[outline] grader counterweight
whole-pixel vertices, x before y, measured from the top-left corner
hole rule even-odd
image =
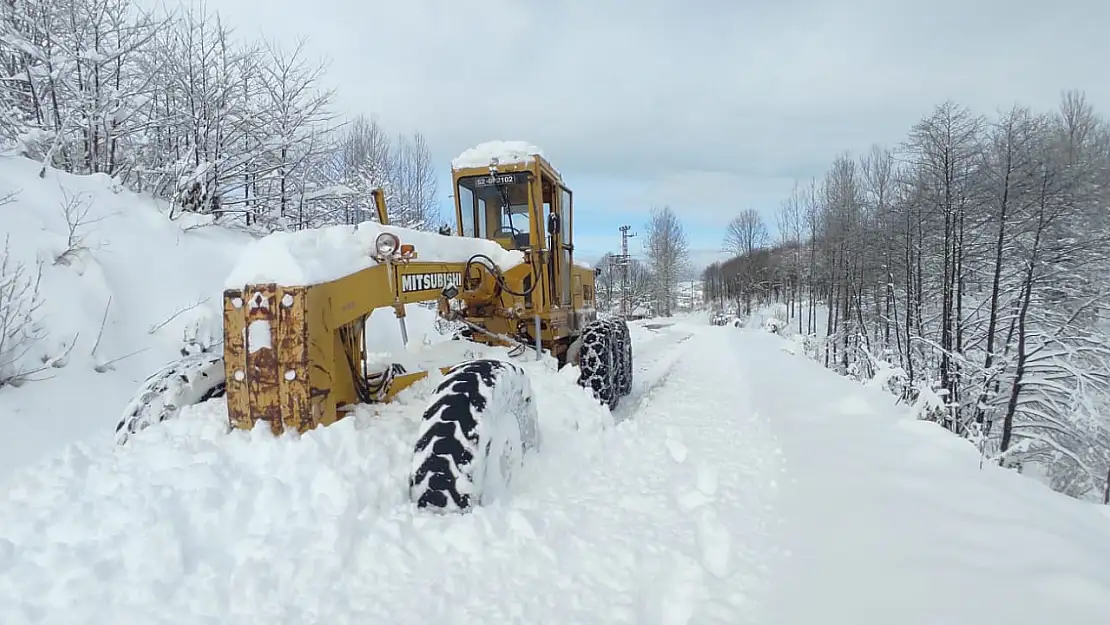
[[[455,237],[390,226],[382,191],[373,192],[379,221],[293,233],[276,233],[258,241],[244,255],[223,292],[223,347],[187,354],[148,378],[116,427],[119,444],[150,425],[176,416],[182,407],[226,396],[229,428],[252,429],[263,423],[275,434],[306,431],[336,422],[354,405],[386,402],[430,373],[392,364],[374,371],[367,357],[366,323],[373,310],[392,307],[407,344],[406,304],[435,301],[439,317],[463,326],[456,338],[511,349],[510,356],[550,354],[560,366],[578,365],[578,382],[611,409],[632,389],[631,341],[624,320],[599,320],[594,305],[594,270],[574,263],[572,192],[540,151],[526,144],[493,142],[466,151],[451,164],[456,218]],[[511,480],[511,469],[540,444],[537,416],[527,375],[513,360],[485,358],[439,366],[444,377],[433,394],[416,433],[409,496],[420,507],[463,509],[485,501]],[[274,252],[303,262],[293,275],[273,270],[266,254]],[[314,273],[301,268],[321,266],[318,255],[329,246],[348,261]]]

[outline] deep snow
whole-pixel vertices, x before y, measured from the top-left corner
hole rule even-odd
[[[633,393],[610,415],[575,384],[575,371],[521,358],[537,398],[544,446],[499,501],[466,515],[445,516],[417,511],[407,498],[414,430],[437,377],[409,388],[394,405],[360,409],[350,418],[300,437],[227,432],[223,401],[183,411],[181,420],[148,428],[123,447],[113,445],[112,430],[127,399],[145,376],[176,354],[185,333],[218,332],[218,318],[194,303],[217,293],[251,237],[186,216],[171,221],[163,208],[100,177],[36,176],[37,165],[21,159],[0,159],[0,197],[18,188],[18,202],[0,208],[0,234],[11,235],[13,258],[45,261],[43,325],[51,334],[28,357],[58,354],[59,343],[78,336],[69,358],[46,379],[0,393],[0,623],[192,623],[427,622],[840,624],[860,625],[1106,623],[1110,603],[1110,508],[1068,499],[1027,478],[980,463],[973,446],[921,421],[883,392],[836,376],[754,321],[747,328],[711,327],[704,315],[632,324],[636,371]],[[374,314],[368,336],[376,361],[418,366],[506,352],[446,340],[434,330],[432,311],[412,305],[407,349],[389,309]],[[65,196],[89,202],[84,250],[54,262],[66,246]],[[95,353],[101,318],[109,297],[112,303]]]
[[[789,547],[790,556],[777,564],[772,584],[776,591],[769,623],[811,623],[815,622],[929,624],[1107,623],[1110,616],[1110,508],[1068,498],[1031,479],[981,461],[978,451],[970,442],[953,436],[935,424],[910,418],[909,409],[884,392],[843,378],[795,352],[786,339],[757,331],[740,334],[734,348],[743,355],[737,375],[748,386],[760,389],[749,409],[774,418],[789,480],[777,508],[785,523],[777,541]]]
[[[788,350],[789,342],[757,329],[711,327],[696,319],[633,324],[637,371],[633,393],[612,417],[574,385],[572,368],[555,374],[549,363],[522,359],[537,394],[544,448],[515,479],[506,498],[470,514],[446,516],[416,511],[407,499],[406,479],[416,418],[436,380],[418,384],[393,404],[302,436],[277,439],[261,432],[225,434],[220,403],[186,412],[180,421],[149,429],[123,449],[99,442],[81,443],[15,477],[0,510],[0,622],[227,623],[379,622],[706,623],[952,623],[1102,624],[1110,610],[1110,518],[1104,508],[1067,499],[1032,481],[991,466],[980,469],[974,448],[926,423],[914,421],[890,397],[829,372]]]
[[[42,357],[62,357],[57,366],[37,373],[20,388],[0,387],[0,426],[6,442],[0,448],[0,485],[14,468],[31,463],[67,442],[94,436],[108,441],[127,400],[147,376],[178,355],[185,336],[219,340],[220,286],[242,247],[253,238],[247,232],[210,226],[207,218],[186,214],[170,220],[166,206],[127,191],[105,175],[73,176],[49,169],[42,180],[37,176],[40,165],[27,159],[0,156],[0,197],[16,191],[15,202],[0,206],[0,242],[10,240],[10,261],[23,263],[32,277],[37,264],[42,262],[41,305],[34,317],[43,331],[18,363],[27,370],[42,365]],[[66,253],[70,239],[68,221],[76,224],[73,249]],[[73,208],[66,217],[67,202]]]
[[[395,623],[458,622],[671,622],[696,610],[725,622],[740,622],[749,600],[742,588],[755,578],[742,555],[728,556],[732,534],[761,532],[760,521],[745,510],[764,506],[764,491],[718,481],[721,474],[749,474],[758,483],[772,461],[753,456],[718,467],[716,462],[677,456],[681,445],[701,454],[699,441],[672,420],[660,380],[641,375],[628,399],[656,407],[614,429],[608,412],[576,386],[572,368],[554,374],[548,362],[523,361],[536,389],[544,449],[513,483],[510,498],[469,515],[445,518],[415,511],[407,499],[406,481],[416,420],[435,379],[420,384],[374,416],[370,410],[300,438],[275,439],[261,432],[225,435],[222,402],[183,413],[181,420],[146,430],[125,448],[79,443],[46,464],[16,476],[0,514],[0,568],[0,622],[21,622],[40,615],[44,622],[318,622],[357,619]],[[709,385],[707,364],[675,381]],[[723,452],[729,443],[720,431],[707,441]],[[664,339],[642,343],[666,350],[675,343]],[[748,519],[726,530],[723,519]],[[692,424],[713,427],[711,415]]]

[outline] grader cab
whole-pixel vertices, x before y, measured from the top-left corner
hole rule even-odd
[[[263,423],[275,434],[306,431],[336,422],[355,405],[387,402],[429,374],[392,363],[375,369],[367,356],[366,320],[375,310],[390,307],[398,318],[402,341],[408,342],[405,305],[435,300],[439,317],[462,326],[455,339],[511,348],[506,358],[485,358],[445,363],[436,369],[444,376],[430,399],[415,437],[409,495],[419,507],[460,510],[484,501],[487,493],[512,478],[502,473],[539,447],[537,415],[527,374],[513,359],[551,355],[560,366],[578,365],[578,382],[612,410],[632,388],[632,349],[625,322],[599,319],[594,308],[594,271],[574,264],[572,192],[538,150],[523,144],[490,143],[465,151],[452,165],[456,220],[455,237],[390,226],[382,192],[374,192],[379,222],[268,236],[244,253],[223,294],[223,344],[218,350],[188,354],[151,376],[126,409],[116,431],[120,445],[150,425],[176,416],[182,407],[225,397],[229,427],[250,430]],[[329,263],[327,271],[275,275],[265,255],[276,248],[305,267],[318,267],[321,242],[326,240],[347,264]]]

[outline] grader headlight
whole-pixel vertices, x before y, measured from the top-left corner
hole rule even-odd
[[[391,233],[380,233],[376,239],[375,244],[375,249],[380,256],[387,257],[391,256],[400,246],[399,238],[395,235]]]

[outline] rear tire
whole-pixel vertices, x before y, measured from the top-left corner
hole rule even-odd
[[[632,346],[627,322],[623,320],[613,320],[616,347],[614,351],[618,352],[620,365],[617,378],[617,391],[622,396],[628,396],[631,392],[634,372],[633,363]]]
[[[450,511],[460,511],[495,500],[505,492],[527,454],[539,447],[538,417],[529,381],[523,369],[512,363],[496,360],[483,359],[466,362],[452,367],[437,388],[420,424],[409,482],[410,498],[418,507]]]
[[[580,371],[578,384],[591,390],[595,398],[612,410],[617,407],[621,395],[618,388],[617,369],[619,365],[618,353],[615,349],[614,328],[610,323],[604,320],[595,320],[586,326],[581,334],[578,361]]]
[[[123,416],[117,425],[115,435],[117,444],[125,444],[134,435],[150,426],[176,417],[183,407],[202,403],[212,399],[224,396],[226,392],[223,352],[198,352],[184,357],[165,366],[147,379],[125,409]]]

